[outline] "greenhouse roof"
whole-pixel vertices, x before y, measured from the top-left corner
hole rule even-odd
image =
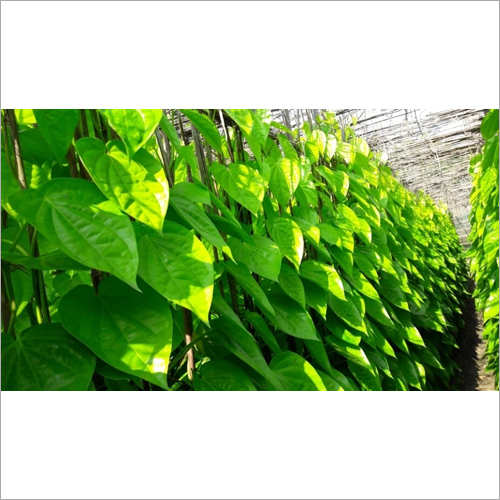
[[[484,142],[479,131],[481,121],[488,110],[455,109],[442,111],[409,109],[371,110],[342,109],[335,112],[339,121],[343,126],[351,125],[352,121],[351,117],[357,117],[356,134],[366,140],[372,149],[382,151],[387,154],[389,165],[405,187],[413,191],[422,190],[428,194],[436,201],[444,202],[452,215],[461,240],[465,244],[469,229],[468,217],[470,210],[470,193],[472,186],[469,171],[470,158],[479,152]]]

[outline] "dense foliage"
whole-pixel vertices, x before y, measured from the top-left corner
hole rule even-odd
[[[499,110],[491,110],[484,119],[481,125],[481,133],[486,142],[481,153],[472,158],[470,164],[470,172],[473,178],[473,189],[471,195],[471,203],[472,207],[470,215],[471,229],[470,237],[471,245],[469,252],[471,259],[470,268],[476,279],[476,289],[474,293],[477,309],[483,313],[484,335],[487,342],[486,353],[488,360],[486,371],[494,372],[496,389],[499,385]]]
[[[2,386],[6,390],[145,390],[436,390],[448,388],[456,366],[452,359],[466,275],[461,246],[448,214],[425,195],[408,192],[352,128],[341,130],[330,112],[315,122],[310,118],[301,129],[292,131],[272,121],[268,110],[185,110],[164,113],[160,110],[9,110],[2,114]]]

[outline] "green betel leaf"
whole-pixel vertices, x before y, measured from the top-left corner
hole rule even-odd
[[[405,310],[409,311],[409,308],[406,296],[402,289],[401,290],[401,285],[398,280],[392,276],[388,275],[380,281],[380,294],[392,304]]]
[[[305,260],[300,267],[300,276],[314,282],[337,297],[339,300],[346,300],[344,292],[344,287],[339,275],[334,267],[314,260]]]
[[[491,109],[486,115],[481,124],[480,130],[484,140],[488,140],[494,136],[499,130],[499,109]]]
[[[368,222],[364,219],[360,217],[358,217],[359,225],[360,225],[360,229],[356,230],[356,233],[359,237],[366,245],[370,245],[371,244],[372,236],[372,231],[370,226]]]
[[[320,229],[306,220],[298,217],[293,217],[292,220],[298,225],[300,229],[303,233],[305,237],[316,244],[320,244]]]
[[[59,250],[42,255],[38,257],[34,257],[26,256],[18,252],[3,251],[2,247],[2,259],[16,265],[20,265],[30,269],[45,270],[52,270],[56,269],[61,270],[89,270],[90,268],[70,258],[66,254]]]
[[[161,128],[169,140],[172,144],[176,151],[180,152],[182,146],[180,141],[176,130],[174,126],[167,118],[163,113],[161,117],[159,123]]]
[[[277,245],[271,240],[262,236],[253,235],[246,241],[242,242],[234,238],[228,238],[228,243],[231,249],[233,256],[237,262],[242,262],[252,272],[269,279],[278,282],[282,259],[282,255]]]
[[[369,317],[375,320],[382,325],[394,328],[394,324],[391,319],[387,311],[384,307],[380,299],[379,300],[375,300],[365,297],[366,312]]]
[[[367,369],[374,375],[375,375],[374,369],[371,365],[365,353],[361,347],[348,343],[337,337],[333,335],[328,335],[325,340],[331,345],[343,356],[347,359],[358,365]]]
[[[255,386],[249,376],[242,369],[232,362],[222,359],[216,359],[204,364],[203,364],[198,375],[194,379],[194,386],[196,391],[256,391]]]
[[[240,163],[233,163],[227,167],[214,162],[211,166],[211,171],[216,180],[227,193],[236,201],[256,215],[260,209],[264,196],[266,188],[265,182],[258,171]]]
[[[344,249],[339,248],[335,246],[329,247],[329,251],[333,259],[337,262],[347,275],[351,276],[353,272],[353,254],[348,251]]]
[[[302,233],[298,225],[291,218],[276,218],[267,222],[267,224],[271,237],[276,243],[285,257],[293,264],[298,271],[303,256],[304,246],[304,241]]]
[[[231,250],[222,237],[214,224],[203,210],[194,203],[191,199],[184,196],[176,191],[177,187],[187,183],[181,183],[174,186],[171,192],[170,202],[177,212],[192,228],[209,242],[218,248],[230,258],[233,258]]]
[[[59,163],[63,165],[67,153],[72,141],[77,126],[79,121],[79,111],[76,109],[38,109],[33,110],[39,130],[46,141],[49,145]]]
[[[32,109],[14,109],[16,120],[19,125],[33,124],[37,122]]]
[[[56,276],[52,282],[52,285],[54,289],[61,297],[73,289],[80,285],[86,284],[91,285],[91,280],[90,273],[70,273],[72,274],[65,273],[61,273]]]
[[[251,334],[243,328],[234,328],[233,324],[225,317],[213,321],[214,326],[222,343],[227,350],[243,361],[260,374],[278,390],[283,390],[279,380],[269,367],[266,362],[257,344]]]
[[[307,157],[310,161],[311,163],[315,163],[318,162],[320,156],[318,147],[315,142],[309,141],[308,141],[304,143],[305,149],[305,153]]]
[[[295,149],[291,143],[286,136],[282,134],[278,134],[278,139],[281,146],[283,150],[284,154],[285,157],[293,161],[299,162],[299,158]]]
[[[351,275],[348,275],[347,279],[354,287],[358,291],[365,296],[371,298],[371,299],[380,301],[380,298],[376,290],[366,277],[357,269],[353,267],[353,271]]]
[[[104,280],[99,287],[97,296],[92,287],[85,285],[78,286],[62,297],[59,307],[59,313],[63,326],[74,336],[90,348],[97,356],[116,369],[142,378],[167,390],[166,376],[171,349],[173,324],[169,302],[145,284],[141,283],[142,293],[125,285],[113,276]]]
[[[264,319],[258,314],[247,310],[245,313],[245,317],[250,323],[254,328],[256,332],[262,339],[265,343],[271,350],[274,354],[278,354],[283,351],[278,344],[273,334],[267,325]]]
[[[312,282],[304,278],[302,281],[304,288],[305,294],[306,304],[314,309],[326,320],[327,308],[327,294],[326,290]]]
[[[318,227],[320,231],[321,238],[331,245],[334,245],[342,249],[342,235],[341,230],[335,227],[330,224],[324,223],[319,223]]]
[[[19,132],[19,137],[21,149],[24,161],[36,165],[41,166],[46,162],[56,160],[52,149],[43,136],[39,128],[32,128]]]
[[[129,157],[132,158],[137,151],[144,145],[154,132],[162,117],[162,110],[158,109],[106,109],[101,111],[107,119],[110,125],[124,141],[127,151]]]
[[[267,138],[269,134],[271,118],[271,114],[270,110],[264,109],[256,109],[255,112],[250,112],[253,119],[252,131],[252,135],[258,140],[262,147],[266,147]]]
[[[94,371],[96,360],[94,354],[65,330],[60,323],[34,325],[20,333],[15,341],[11,335],[2,334],[2,343],[1,368],[2,374],[1,389],[9,391],[56,391],[60,390],[75,391],[86,391]]]
[[[291,267],[287,265],[282,265],[278,281],[280,286],[284,293],[285,293],[298,303],[305,309],[306,304],[305,297],[305,293],[304,286],[299,276],[295,270]]]
[[[345,322],[340,319],[329,309],[327,316],[325,324],[328,330],[332,333],[337,337],[346,342],[353,345],[359,345],[362,339],[362,333],[348,326]]]
[[[250,110],[246,109],[223,109],[231,118],[241,129],[241,130],[247,134],[251,133],[253,126],[253,119]]]
[[[15,213],[8,200],[11,195],[20,191],[19,183],[17,179],[14,175],[11,170],[6,156],[3,150],[1,152],[1,166],[2,164],[1,173],[1,205],[3,209],[4,209],[15,218],[19,218],[18,214]]]
[[[273,358],[269,366],[282,383],[284,390],[291,391],[325,391],[327,390],[321,378],[314,368],[304,358],[293,352],[287,351]]]
[[[304,344],[305,344],[312,357],[317,364],[330,376],[334,375],[325,347],[322,340],[318,341],[314,340],[304,340]]]
[[[192,311],[205,323],[209,323],[208,315],[212,301],[213,293],[214,277],[212,259],[204,246],[196,236],[178,224],[171,222],[166,222],[164,226],[164,232],[162,236],[152,232],[147,232],[138,238],[139,262],[138,272],[140,277],[159,293],[173,302]]]
[[[378,275],[376,270],[370,261],[366,256],[366,255],[360,252],[357,247],[354,251],[354,255],[353,257],[354,263],[362,272],[366,277],[371,279],[378,283],[379,281]]]
[[[23,270],[19,269],[11,272],[11,277],[17,309],[16,312],[17,317],[19,317],[31,299],[33,295],[33,285],[32,278],[29,273]]]
[[[313,130],[311,136],[311,140],[317,145],[319,153],[323,155],[325,150],[326,144],[326,136],[324,132],[320,130]]]
[[[397,355],[398,365],[405,379],[408,384],[417,388],[422,389],[419,378],[418,369],[414,361],[406,354],[402,352],[398,352]]]
[[[354,381],[339,371],[332,368],[332,372],[333,372],[332,378],[346,391],[359,391],[359,389]]]
[[[282,207],[286,207],[286,206],[300,183],[300,168],[298,162],[291,160],[288,158],[280,158],[271,168],[271,175],[269,183],[269,186],[272,192]]]
[[[20,214],[52,243],[74,260],[88,267],[111,273],[135,288],[138,263],[137,247],[133,227],[128,217],[120,212],[119,208],[105,197],[93,183],[80,179],[66,179],[61,178],[48,181],[38,190],[28,189],[12,195],[8,200]]]
[[[130,159],[126,153],[124,143],[120,141],[112,141],[107,144],[107,149],[101,141],[91,138],[85,138],[77,141],[76,146],[78,152],[91,176],[99,188],[109,199],[113,201],[125,212],[134,218],[160,232],[167,211],[169,198],[169,187],[161,163],[145,150],[141,149]]]
[[[349,178],[346,172],[342,171],[333,171],[322,166],[316,168],[320,174],[324,177],[328,184],[332,189],[337,199],[342,202],[344,201],[347,195],[349,188]]]
[[[98,373],[107,379],[115,381],[127,380],[131,380],[135,383],[142,388],[143,386],[141,379],[138,377],[124,372],[113,367],[98,357],[97,360],[95,372]],[[132,390],[131,388],[127,390]]]
[[[382,391],[382,389],[379,375],[378,374],[375,369],[371,370],[353,362],[348,359],[348,365],[351,372],[365,390],[374,391]]]
[[[361,314],[353,303],[352,296],[346,295],[346,300],[341,300],[332,294],[328,294],[328,304],[335,314],[348,325],[356,330],[366,333],[366,327],[363,321]]]
[[[361,229],[358,217],[351,208],[344,204],[337,204],[336,207],[336,215],[335,224],[340,228],[353,231],[357,231]]]
[[[228,272],[232,274],[238,283],[255,301],[264,314],[274,323],[276,320],[276,316],[274,310],[269,301],[266,295],[262,289],[252,276],[249,270],[241,263],[237,266],[234,262],[228,261],[223,264]]]
[[[7,228],[2,231],[1,237],[2,259],[13,264],[23,266],[30,269],[47,270],[60,269],[58,270],[75,269],[87,270],[88,267],[72,259],[61,251],[57,250],[35,257],[30,256],[30,246],[27,232],[24,230],[22,236],[15,242],[19,232],[19,228]]]
[[[268,297],[271,304],[276,314],[278,328],[288,334],[298,338],[313,340],[319,340],[314,324],[309,314],[296,302],[292,300],[286,295],[279,293],[271,293]]]
[[[331,377],[332,376],[327,375],[319,370],[316,370],[318,374],[321,378],[326,387],[327,391],[344,391],[344,390],[340,384]]]
[[[216,151],[222,155],[222,147],[220,134],[215,124],[207,116],[202,114],[195,110],[181,109],[180,111],[190,120],[206,139],[209,145]]]

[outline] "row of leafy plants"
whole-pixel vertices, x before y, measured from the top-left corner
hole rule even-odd
[[[357,138],[352,127],[341,130],[332,112],[306,121],[295,131],[272,121],[270,110],[2,110],[2,389],[10,390],[447,390],[457,367],[453,358],[467,271],[457,234],[444,207],[436,206],[426,194],[408,192],[364,140]]]
[[[486,342],[486,349],[485,354],[488,359],[485,372],[492,372],[495,377],[496,390],[499,388],[499,111],[494,109],[487,114],[481,125],[481,132],[485,142],[482,152],[472,158],[470,164],[470,172],[472,176],[471,209],[470,216],[471,228],[470,237],[471,245],[468,255],[470,259],[470,268],[476,280],[476,287],[474,294],[477,310],[483,313],[483,331]]]

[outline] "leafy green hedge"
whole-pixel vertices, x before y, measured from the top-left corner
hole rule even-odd
[[[481,133],[486,142],[481,153],[472,158],[470,164],[470,172],[473,178],[473,187],[471,195],[471,203],[472,207],[470,215],[471,229],[470,235],[471,247],[468,254],[471,258],[470,268],[476,279],[476,289],[474,293],[477,309],[483,313],[484,331],[484,336],[487,342],[486,354],[489,359],[485,370],[494,373],[497,391],[499,384],[499,231],[499,110],[491,110],[484,119],[481,125]]]
[[[457,235],[445,208],[435,205],[427,195],[409,193],[351,128],[342,131],[331,112],[293,132],[272,121],[268,110],[181,110],[167,114],[154,110],[25,110],[2,112],[2,330],[2,388],[9,390],[163,389],[179,390],[437,390],[449,388],[456,366],[452,358],[466,278],[466,267]],[[177,120],[183,116],[191,122],[189,127]]]

